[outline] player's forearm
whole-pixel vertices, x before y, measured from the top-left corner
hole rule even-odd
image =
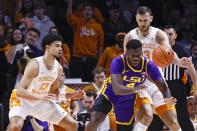
[[[18,89],[17,87],[16,93],[17,97],[19,97],[29,100],[39,100],[42,98],[39,96],[37,96],[29,92],[25,89],[21,87],[19,87]]]
[[[134,88],[129,88],[125,86],[119,85],[112,85],[113,90],[116,95],[126,95],[131,94],[136,92]]]
[[[171,93],[168,87],[166,82],[162,80],[158,80],[160,81],[155,81],[155,83],[163,95],[164,98],[170,98],[171,97]]]
[[[177,65],[179,65],[179,60],[180,60],[177,54],[176,53],[175,51],[174,53],[174,59],[173,63]]]

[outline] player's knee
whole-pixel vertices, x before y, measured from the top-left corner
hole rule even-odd
[[[177,117],[172,117],[169,119],[168,120],[169,125],[173,126],[171,127],[175,127],[179,126],[178,122],[176,118]]]
[[[23,125],[23,121],[19,120],[17,120],[19,121],[15,120],[11,122],[10,122],[8,126],[8,131],[20,131],[22,129]]]
[[[151,123],[153,119],[153,115],[152,111],[145,110],[142,114],[141,120],[142,119],[148,123]]]

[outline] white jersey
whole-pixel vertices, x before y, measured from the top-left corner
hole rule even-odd
[[[37,76],[33,78],[28,88],[27,87],[27,91],[32,93],[33,94],[41,95],[48,94],[48,93],[50,90],[51,85],[54,83],[58,76],[59,68],[59,64],[57,60],[55,60],[54,64],[52,68],[52,69],[48,70],[46,66],[43,59],[43,56],[35,58],[34,58],[37,62],[39,66],[39,70]],[[22,101],[25,101],[23,100],[25,99],[21,98]],[[31,103],[33,102],[35,101],[31,101]]]
[[[157,39],[156,41],[157,33],[160,29],[154,27],[150,27],[149,30],[149,35],[145,36],[146,37],[140,36],[139,37],[138,32],[139,28],[136,28],[130,31],[126,36],[127,38],[136,39],[140,41],[141,41],[142,45],[142,49],[144,56],[151,60],[152,60],[152,53],[154,48],[158,46]]]

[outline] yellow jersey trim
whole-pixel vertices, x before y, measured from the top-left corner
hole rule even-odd
[[[137,72],[141,72],[143,70],[144,66],[144,57],[140,57],[142,58],[142,65],[141,69],[137,70],[131,67],[130,64],[129,64],[127,59],[126,58],[126,62],[128,66],[132,71]]]

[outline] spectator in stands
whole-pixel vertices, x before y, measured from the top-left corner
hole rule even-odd
[[[11,22],[10,17],[6,16],[5,15],[3,12],[3,11],[0,6],[0,24],[4,25],[5,27],[11,25]]]
[[[195,101],[193,96],[191,96],[187,98],[187,106],[190,118],[191,122],[192,121],[195,131],[197,130],[197,102]]]
[[[62,49],[63,53],[61,57],[60,56],[60,61],[59,61],[61,64],[63,66],[66,77],[70,76],[69,75],[68,71],[69,71],[70,56],[70,50],[67,44],[67,43],[64,42],[62,46]],[[49,29],[49,34],[55,34],[58,35],[56,34],[60,35],[59,34],[58,30],[56,26],[54,26]]]
[[[94,15],[95,20],[100,24],[103,24],[104,20],[103,16],[98,8],[94,7],[93,9]],[[81,3],[77,9],[78,10],[74,11],[74,16],[75,14],[78,18],[79,17],[83,18],[83,8],[85,3]]]
[[[91,72],[96,65],[97,61],[97,58],[101,55],[103,48],[104,35],[103,30],[100,24],[97,23],[94,19],[94,14],[93,9],[94,7],[90,4],[84,4],[83,11],[83,19],[80,18],[73,15],[72,10],[72,5],[73,1],[71,0],[66,0],[68,3],[67,15],[67,19],[69,23],[72,27],[74,32],[73,49],[72,59],[71,62],[70,67],[71,73],[71,77],[81,77],[83,81],[92,81],[92,79]],[[80,69],[79,67],[80,64]]]
[[[9,47],[10,46],[8,50],[7,57],[9,63],[12,63],[13,59],[15,54],[18,49],[18,48],[23,47],[24,40],[24,36],[22,30],[18,28],[14,29],[14,30],[11,37],[11,42],[9,43]]]
[[[45,5],[41,3],[37,3],[39,4],[36,4],[34,10],[35,16],[33,16],[32,20],[34,25],[34,29],[35,28],[40,31],[40,36],[38,41],[37,42],[37,46],[40,50],[41,48],[41,42],[44,36],[48,34],[49,33],[49,29],[54,26],[55,26],[55,25],[51,19],[45,14]]]
[[[80,113],[88,113],[90,111],[94,104],[96,98],[96,94],[92,92],[87,92],[85,98],[81,100],[82,108],[80,109]],[[109,121],[109,117],[107,116],[105,120],[101,123],[97,129],[97,131],[109,131],[110,127]]]
[[[19,0],[21,1],[15,4],[18,4],[18,8],[19,8],[15,13],[14,20],[15,24],[19,24],[20,23],[22,19],[28,18],[32,18],[33,17],[34,5],[34,0]],[[21,3],[21,7],[20,5]]]
[[[100,90],[102,87],[103,82],[106,78],[105,69],[101,67],[96,67],[92,72],[92,74],[94,81],[93,83],[83,88],[85,89],[82,89],[86,92],[91,91],[95,93],[96,94],[97,94],[101,91]]]
[[[119,5],[115,4],[114,4],[110,6],[109,11],[110,17],[107,19],[106,20],[103,24],[104,34],[104,47],[109,47],[107,46],[115,45],[116,41],[116,34],[119,32],[128,32],[130,29],[132,27],[120,19],[121,10]]]
[[[115,42],[116,44],[110,47],[106,47],[101,56],[99,59],[98,64],[97,62],[97,67],[103,67],[106,71],[107,78],[110,74],[110,66],[113,59],[123,53],[123,44],[124,38],[126,34],[127,33],[123,33],[121,32],[117,34],[116,35],[116,42]]]
[[[191,51],[192,61],[193,62],[196,72],[197,70],[197,42],[193,42],[193,44],[191,46],[190,53]]]

